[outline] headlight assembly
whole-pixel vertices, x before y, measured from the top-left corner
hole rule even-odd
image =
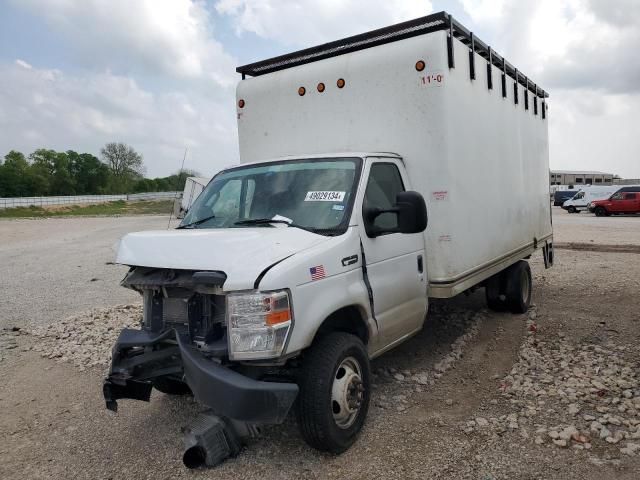
[[[227,309],[226,307],[228,335],[229,355],[231,360],[265,359],[278,357],[282,354],[293,320],[289,294],[285,289],[271,292],[246,292],[227,295]]]

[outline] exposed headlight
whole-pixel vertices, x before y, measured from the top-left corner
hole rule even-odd
[[[594,207],[594,203],[592,202],[590,203],[589,204],[589,208],[593,208]]]
[[[232,360],[276,358],[282,354],[287,337],[291,328],[293,318],[288,290],[270,292],[252,292],[233,294],[228,294],[226,312],[227,318],[229,355]]]

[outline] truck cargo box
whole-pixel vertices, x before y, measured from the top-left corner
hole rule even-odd
[[[340,152],[394,152],[403,158],[414,188],[427,200],[430,222],[425,234],[431,296],[452,296],[496,271],[498,264],[512,259],[552,238],[550,206],[546,93],[457,23],[450,24],[448,15],[438,14],[395,27],[239,68],[245,79],[237,88],[240,162],[251,162],[281,157]]]

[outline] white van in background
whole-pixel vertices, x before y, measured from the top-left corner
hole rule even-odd
[[[577,213],[588,208],[588,205],[593,201],[609,198],[615,192],[620,189],[620,185],[610,185],[608,186],[586,186],[579,190],[571,199],[567,200],[563,203],[562,208],[568,211],[568,213]]]

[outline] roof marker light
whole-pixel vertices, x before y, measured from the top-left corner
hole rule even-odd
[[[418,60],[415,65],[415,69],[419,72],[423,71],[425,69],[426,65],[424,61],[422,60]]]
[[[325,91],[325,84],[321,82],[319,84],[318,82],[317,88],[318,92],[322,93],[323,92]]]
[[[343,88],[345,85],[345,80],[341,78],[339,78],[336,83],[338,88]]]
[[[245,101],[242,99],[241,98],[238,102],[238,107],[242,109],[245,105]]]
[[[306,92],[306,91],[305,87],[301,86],[300,88],[299,86],[298,93],[300,96],[304,96]]]

